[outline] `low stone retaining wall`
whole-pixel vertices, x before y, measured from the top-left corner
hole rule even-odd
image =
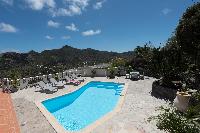
[[[172,89],[170,88],[164,87],[159,85],[159,83],[155,81],[156,82],[153,82],[152,86],[152,90],[151,95],[157,98],[162,99],[169,100],[170,101],[174,101],[174,100],[176,96],[177,90]]]

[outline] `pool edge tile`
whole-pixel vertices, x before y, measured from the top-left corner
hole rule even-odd
[[[69,133],[67,132],[66,131],[59,123],[53,115],[51,115],[51,113],[47,110],[46,109],[42,104],[41,102],[43,101],[36,101],[35,103],[38,108],[44,116],[54,129],[56,132],[61,133]]]

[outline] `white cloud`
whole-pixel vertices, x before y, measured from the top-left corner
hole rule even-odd
[[[44,9],[46,9],[48,13],[54,17],[59,16],[69,16],[80,15],[85,11],[88,6],[89,8],[90,2],[91,0],[59,0],[62,2],[57,4],[58,1],[54,0],[20,0],[24,2],[26,6],[27,7],[33,9],[31,10],[36,10],[38,11]],[[98,9],[102,8],[103,3],[107,0],[99,0],[99,2],[96,2],[94,6],[93,7],[94,9]],[[0,0],[0,2],[10,5],[14,5],[12,4],[16,1],[12,0]]]
[[[25,1],[31,9],[36,10],[42,10],[44,7],[53,8],[57,5],[56,4],[54,0],[25,0]]]
[[[166,15],[170,13],[171,11],[172,13],[172,10],[168,8],[164,8],[162,11],[163,14]]]
[[[14,1],[12,0],[0,0],[2,2],[8,5],[12,6]]]
[[[3,32],[13,33],[17,32],[17,28],[16,28],[13,26],[9,24],[3,23],[4,22],[0,23],[0,31]]]
[[[54,0],[21,0],[24,1],[28,8],[30,8],[34,10],[38,10],[47,9],[47,12],[54,17],[61,16],[68,16],[81,15],[86,9],[89,5],[91,0],[59,0],[62,1],[57,4],[58,1]],[[98,9],[102,7],[102,4],[107,0],[103,0],[96,3],[96,6],[93,7],[96,9]],[[1,1],[15,1],[13,0],[0,0]]]
[[[67,29],[71,31],[79,31],[79,30],[74,23],[72,23],[69,25],[64,27]]]
[[[65,40],[67,40],[71,38],[71,36],[62,36],[61,38]]]
[[[89,0],[63,0],[64,4],[67,7],[62,8],[52,9],[50,9],[51,14],[54,16],[71,16],[78,15],[82,14],[83,10],[85,10],[85,9],[89,4]]]
[[[20,53],[20,50],[9,48],[1,50],[0,49],[0,53],[13,52]]]
[[[103,3],[107,1],[104,0],[103,1],[95,2],[97,3],[93,5],[93,8],[97,10],[103,7]]]
[[[47,22],[47,25],[50,27],[58,28],[60,25],[60,23],[50,20]]]
[[[86,36],[91,36],[96,35],[101,33],[101,30],[95,30],[97,31],[91,30],[89,30],[81,33],[83,34],[81,35]]]
[[[46,35],[45,38],[49,40],[53,40],[54,38],[48,35]]]

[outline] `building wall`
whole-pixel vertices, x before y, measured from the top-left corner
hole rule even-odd
[[[106,77],[107,75],[107,69],[95,69],[96,71],[96,75],[94,76],[99,77]]]
[[[82,72],[82,76],[87,77],[91,77],[92,75],[92,70],[94,69],[96,72],[95,77],[103,77],[107,76],[108,72],[107,73],[107,69],[96,68],[88,67],[89,68],[84,68]]]
[[[82,74],[81,75],[85,77],[91,77],[92,73],[92,71],[93,69],[89,67],[88,68],[84,68],[82,71]]]

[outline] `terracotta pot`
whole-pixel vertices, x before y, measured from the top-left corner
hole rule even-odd
[[[174,104],[177,109],[182,112],[185,112],[187,110],[189,101],[191,96],[191,95],[185,92],[177,92],[177,95],[174,101]]]

